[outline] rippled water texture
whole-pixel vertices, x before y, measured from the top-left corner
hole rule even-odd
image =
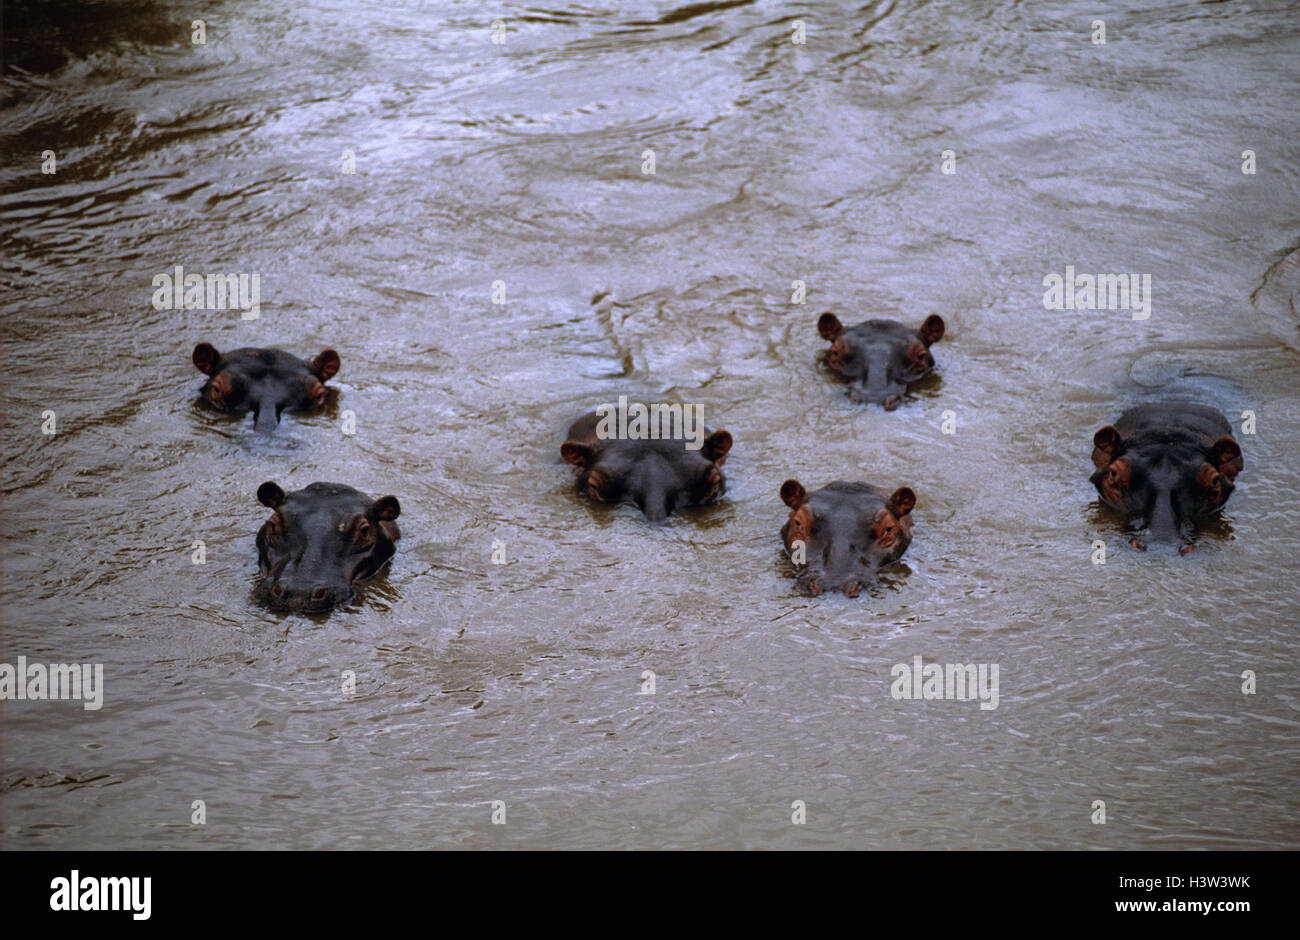
[[[4,846],[11,848],[403,847],[1300,848],[1299,762],[1300,340],[1300,16],[1292,2],[954,3],[596,3],[557,9],[505,4],[246,2],[5,4],[3,659],[105,664],[105,707],[27,701],[4,704]],[[1091,434],[1131,403],[1166,393],[1216,405],[1235,425],[1246,465],[1226,512],[1191,556],[1132,552],[1089,486]],[[579,499],[557,449],[571,420],[619,394],[704,404],[707,422],[734,434],[725,500],[662,525]],[[403,538],[389,573],[328,618],[277,615],[252,603],[259,484],[269,478],[289,489],[326,479],[401,498]],[[838,478],[916,490],[915,539],[903,562],[861,598],[797,596],[778,539],[787,476],[814,487]],[[271,438],[197,403],[196,342],[341,353],[336,395],[320,413],[288,417]],[[945,317],[936,373],[893,412],[851,405],[822,365],[815,318],[826,309],[845,319]],[[154,310],[152,277],[174,269],[260,274],[262,312]],[[1065,270],[1151,274],[1152,314],[1044,309],[1043,277]],[[891,665],[926,662],[999,664],[1000,706],[891,698]],[[192,801],[206,801],[207,825],[191,825]],[[493,800],[507,803],[506,825],[490,824]],[[806,801],[807,825],[791,825],[793,801]]]

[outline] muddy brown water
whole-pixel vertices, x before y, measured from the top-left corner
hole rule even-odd
[[[460,847],[1299,848],[1300,381],[1299,15],[1288,1],[1252,3],[936,3],[504,4],[490,17],[476,3],[203,3],[206,44],[191,43],[191,13],[157,3],[5,4],[3,660],[104,664],[104,708],[16,700],[3,704],[3,835],[6,848]],[[1091,433],[1130,403],[1169,393],[1215,404],[1236,427],[1246,466],[1224,515],[1189,557],[1129,551],[1088,484]],[[725,501],[651,528],[633,511],[580,500],[557,450],[570,420],[619,394],[704,405],[706,421],[735,435]],[[270,478],[289,489],[327,479],[401,497],[403,540],[389,572],[328,618],[276,615],[252,603],[259,483]],[[915,541],[901,564],[861,598],[797,596],[779,546],[780,482],[793,475],[811,487],[840,478],[916,489]],[[199,405],[190,349],[202,342],[341,352],[337,391],[322,413],[287,417],[272,438]],[[817,313],[948,320],[937,373],[893,413],[850,405],[818,362]],[[1151,274],[1152,314],[1043,308],[1043,277],[1066,270]],[[999,706],[892,698],[891,665],[924,661],[999,665]],[[261,275],[261,312],[154,309],[152,277],[174,269]]]

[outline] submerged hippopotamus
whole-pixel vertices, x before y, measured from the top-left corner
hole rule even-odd
[[[818,323],[818,333],[832,344],[827,355],[827,364],[850,381],[849,397],[853,402],[879,403],[887,410],[895,410],[906,392],[908,384],[919,380],[932,371],[936,362],[928,349],[943,337],[946,329],[945,321],[937,314],[929,315],[919,329],[911,329],[894,320],[875,319],[845,328],[833,313],[821,314]]]
[[[253,595],[275,609],[320,612],[352,599],[355,583],[374,576],[394,554],[400,533],[395,521],[401,513],[397,498],[390,495],[374,500],[348,485],[315,481],[303,489],[286,494],[276,483],[267,481],[258,488],[257,499],[275,512],[255,536],[259,552],[259,579]]]
[[[809,495],[798,481],[791,478],[781,485],[780,498],[793,510],[781,531],[784,544],[798,570],[796,585],[801,591],[815,596],[835,588],[855,598],[863,587],[875,584],[879,568],[897,561],[910,546],[912,523],[910,514],[915,504],[915,493],[906,486],[890,492],[867,484],[835,481]]]
[[[685,439],[655,439],[601,438],[597,432],[603,417],[592,411],[571,425],[561,451],[562,458],[576,468],[578,490],[601,502],[627,502],[637,505],[651,522],[662,522],[679,506],[702,505],[716,501],[725,491],[725,477],[720,469],[733,445],[729,431],[700,429],[703,437],[698,448],[692,450]]]
[[[252,410],[256,430],[271,431],[277,426],[282,411],[320,407],[326,396],[325,382],[338,372],[340,357],[333,349],[325,349],[309,363],[281,350],[244,347],[221,355],[210,343],[197,344],[192,355],[195,366],[209,378],[201,392],[205,400],[224,411]]]
[[[1225,418],[1213,408],[1193,404],[1170,402],[1141,405],[1127,410],[1114,425],[1108,425],[1095,432],[1092,458],[1097,471],[1091,477],[1103,504],[1123,516],[1134,548],[1145,550],[1144,534],[1156,542],[1177,542],[1181,555],[1193,550],[1192,536],[1198,521],[1222,508],[1234,488],[1234,480],[1243,467],[1242,453]]]

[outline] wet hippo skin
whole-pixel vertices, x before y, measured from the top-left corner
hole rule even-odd
[[[221,410],[234,412],[251,410],[257,431],[272,431],[278,425],[282,411],[316,408],[324,403],[326,395],[325,382],[337,373],[341,361],[333,349],[325,349],[309,363],[281,350],[245,347],[222,354],[207,342],[196,345],[192,357],[195,366],[209,378],[200,392],[204,399]]]
[[[376,575],[393,555],[400,533],[395,521],[400,514],[400,504],[394,495],[373,500],[353,487],[337,483],[315,482],[300,490],[285,493],[275,482],[267,481],[258,488],[257,499],[274,512],[256,535],[259,558],[259,580],[253,592],[256,599],[275,609],[321,612],[352,599],[356,583]]]
[[[576,469],[578,490],[596,501],[615,503],[624,502],[638,506],[650,522],[663,522],[678,507],[709,504],[725,494],[726,482],[721,469],[732,446],[732,435],[725,430],[707,431],[701,448],[692,450],[681,439],[602,439],[597,436],[598,414],[591,412],[576,421],[569,430],[561,451],[562,458]]]
[[[863,587],[875,584],[879,569],[898,560],[910,546],[912,525],[911,513],[916,501],[914,492],[906,486],[891,492],[865,483],[835,481],[809,494],[798,480],[789,479],[780,487],[780,497],[792,510],[781,531],[783,543],[797,565],[796,588],[813,596],[835,589],[855,598]],[[801,550],[804,564],[797,562]]]
[[[1091,477],[1102,504],[1122,517],[1133,547],[1144,551],[1150,542],[1177,544],[1182,555],[1192,551],[1196,526],[1224,506],[1244,465],[1240,447],[1232,437],[1229,423],[1217,410],[1202,405],[1179,402],[1142,404],[1124,412],[1114,425],[1104,426],[1095,433],[1092,459],[1096,470]]]
[[[929,348],[943,337],[947,326],[941,316],[930,314],[919,329],[912,329],[894,320],[874,319],[846,328],[833,313],[821,314],[818,324],[818,333],[832,344],[827,354],[827,365],[849,381],[849,398],[856,402],[880,404],[886,411],[897,408],[910,383],[920,380],[933,370],[936,362]]]

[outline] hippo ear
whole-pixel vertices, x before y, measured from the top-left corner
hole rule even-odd
[[[285,497],[284,491],[275,483],[271,481],[267,481],[260,485],[257,491],[257,499],[264,505],[273,509],[278,509],[283,502]]]
[[[324,349],[312,362],[310,367],[313,374],[323,382],[327,381],[338,372],[340,364],[340,356],[332,349]]]
[[[839,336],[843,329],[842,325],[836,316],[833,313],[827,312],[821,315],[818,322],[818,332],[825,339],[832,342]]]
[[[939,341],[944,335],[946,331],[946,324],[942,317],[936,314],[932,314],[926,318],[918,332],[927,347]]]
[[[199,371],[207,375],[213,375],[220,358],[218,351],[209,343],[203,342],[196,345],[192,354],[192,361]]]
[[[393,495],[386,495],[375,501],[367,512],[367,516],[372,522],[396,520],[400,515],[401,510],[399,500]]]
[[[595,449],[590,445],[569,440],[561,446],[561,456],[566,462],[583,470],[587,469],[594,463]]]
[[[1235,440],[1228,436],[1223,436],[1214,443],[1211,450],[1212,461],[1219,471],[1231,481],[1235,480],[1236,476],[1244,466],[1241,449]]]
[[[885,507],[897,518],[901,518],[911,512],[916,502],[915,494],[911,488],[904,486],[896,490],[889,499]]]
[[[1102,469],[1118,456],[1121,450],[1122,440],[1118,431],[1113,425],[1107,425],[1098,430],[1093,437],[1094,449],[1093,460],[1096,467]]]
[[[730,450],[733,442],[731,434],[725,430],[718,430],[709,435],[704,441],[701,451],[706,458],[719,465],[725,462],[726,457]]]
[[[784,503],[795,510],[807,500],[807,494],[801,483],[794,479],[787,479],[780,488],[780,497]]]

